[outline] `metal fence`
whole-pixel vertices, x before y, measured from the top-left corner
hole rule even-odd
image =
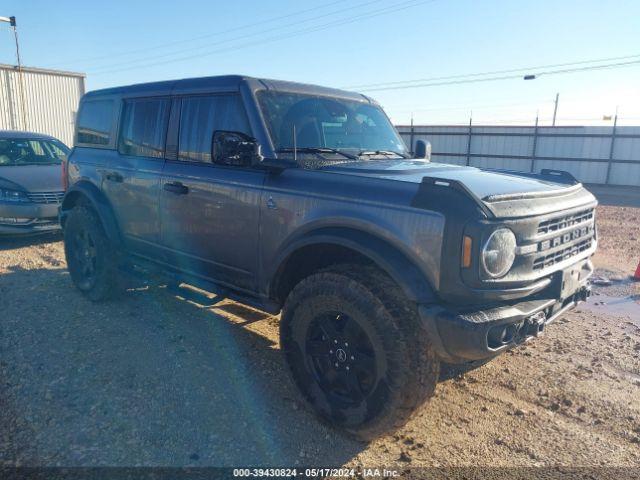
[[[536,172],[546,168],[568,171],[584,183],[640,186],[640,127],[634,126],[595,127],[579,126],[542,127],[537,126],[446,126],[398,126],[399,131],[413,152],[416,140],[429,140],[432,145],[434,161],[445,163],[531,172]]]
[[[25,130],[48,134],[58,138],[70,146],[73,144],[73,135],[76,115],[80,99],[85,90],[84,79],[84,74],[56,71],[25,67],[20,70],[13,65],[0,65],[0,129],[11,130]]]

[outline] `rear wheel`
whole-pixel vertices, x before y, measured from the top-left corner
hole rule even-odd
[[[76,206],[69,212],[64,229],[64,238],[65,254],[70,275],[75,286],[87,297],[93,301],[101,301],[112,297],[117,288],[117,257],[116,252],[105,233],[101,223],[94,211],[84,206]]]
[[[297,285],[286,300],[281,323],[281,344],[294,381],[310,404],[324,420],[363,439],[371,439],[402,426],[423,402],[433,394],[438,377],[439,363],[417,315],[416,309],[392,280],[376,268],[344,264],[310,276]]]

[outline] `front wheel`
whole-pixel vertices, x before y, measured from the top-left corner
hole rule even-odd
[[[92,301],[101,301],[110,298],[117,288],[117,257],[116,252],[105,233],[101,223],[94,211],[84,206],[76,206],[69,212],[64,229],[64,245],[67,264],[72,281],[81,292]]]
[[[345,264],[309,276],[295,287],[285,302],[281,323],[281,345],[293,379],[306,399],[323,420],[364,440],[369,440],[402,426],[425,400],[433,395],[439,372],[439,362],[417,315],[416,309],[392,280],[376,268]]]

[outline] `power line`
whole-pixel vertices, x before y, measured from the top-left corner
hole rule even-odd
[[[513,118],[482,120],[482,118],[492,118],[481,114],[477,116],[474,108],[474,119],[476,125],[483,124],[498,124],[519,123],[525,121],[530,121],[536,117],[535,114],[527,118]],[[600,123],[605,122],[611,122],[611,120],[604,120],[602,114],[598,116],[581,116],[577,117],[567,116],[557,117],[557,122],[575,122],[579,121],[584,122],[596,122]],[[538,115],[538,119],[541,124],[548,121],[550,125],[552,124],[553,116],[542,116]],[[623,117],[618,117],[620,122],[635,120],[640,119],[640,117],[634,116],[625,116]],[[454,121],[454,123],[462,125],[468,125],[468,117],[467,119]],[[589,111],[586,115],[590,115]]]
[[[411,85],[405,85],[362,89],[359,91],[367,92],[397,90],[430,87],[462,84],[486,82],[510,79],[522,79],[522,74],[512,75],[497,76],[485,78],[473,79],[465,79],[448,81],[425,83],[419,83]],[[536,77],[544,75],[548,76],[551,75],[573,73],[594,70],[601,70],[617,68],[636,65],[640,64],[640,58],[639,60],[601,65],[568,69],[544,71],[535,74]]]
[[[585,71],[605,69],[616,68],[633,65],[640,64],[640,60],[634,60],[636,61],[621,62],[602,65],[596,65],[592,66],[569,69],[549,71],[544,71],[536,74],[536,76],[548,75],[568,73],[572,73],[581,71]]]
[[[180,62],[196,58],[200,58],[239,49],[294,37],[328,29],[337,26],[344,25],[386,14],[394,13],[428,3],[432,3],[437,0],[424,0],[420,1],[412,0],[408,0],[396,4],[392,6],[372,11],[368,13],[342,19],[280,35],[260,39],[255,41],[202,53],[198,54],[194,54],[163,61],[139,64],[127,67],[105,70],[98,70],[90,73],[94,75],[101,75],[116,72],[144,68],[171,63]]]
[[[505,70],[498,70],[445,76],[408,80],[376,83],[352,85],[341,88],[348,89],[357,89],[365,87],[376,87],[391,86],[443,80],[449,80],[480,76],[495,75],[526,71],[532,71],[544,68],[552,68],[610,61],[626,60],[633,58],[639,58],[640,54],[631,55],[588,60],[562,63],[529,67],[514,68]]]
[[[502,104],[485,104],[479,105],[475,104],[471,104],[459,106],[434,107],[424,108],[409,108],[406,106],[393,105],[385,106],[385,110],[392,111],[397,113],[418,112],[443,111],[464,110],[468,111],[470,109],[506,109],[514,107],[523,106],[527,105],[528,106],[552,103],[553,99],[535,99],[527,102],[523,102]],[[405,108],[402,110],[396,110],[399,108]]]
[[[305,14],[314,11],[320,10],[343,2],[343,0],[338,0],[311,8],[293,12],[289,14],[275,17],[271,17],[257,22],[242,25],[228,29],[207,34],[176,41],[159,44],[153,46],[132,50],[92,57],[78,59],[65,62],[63,65],[92,62],[105,59],[112,58],[115,56],[128,56],[149,51],[156,50],[200,40],[210,38],[245,29]],[[56,64],[43,65],[46,66],[52,66]]]
[[[171,57],[188,51],[191,53],[195,51],[225,44],[236,41],[259,36],[276,31],[281,31],[289,25],[284,27],[279,25],[277,26],[230,38],[225,39],[211,43],[189,47],[187,51],[183,48],[175,51],[167,52],[158,55],[146,56],[142,58],[134,59],[121,62],[117,62],[98,67],[97,72],[107,69],[116,68],[127,65],[136,64],[142,61],[148,62],[148,61]],[[296,22],[296,25],[312,22],[324,18],[384,1],[385,0],[372,0],[364,2],[341,9],[334,10],[324,14],[302,19]],[[218,33],[205,36],[199,38],[209,37],[222,34],[223,32]],[[247,28],[243,27],[229,30],[227,32]],[[177,43],[189,43],[188,39]],[[285,15],[280,19],[289,17],[292,15]],[[257,22],[259,24],[265,22]]]
[[[255,41],[198,54],[194,54],[164,61],[140,64],[129,67],[95,71],[91,73],[97,75],[135,69],[143,68],[188,60],[217,54],[248,47],[289,38],[327,29],[336,26],[343,25],[393,12],[399,11],[426,3],[430,3],[437,0],[425,0],[421,1],[411,0],[406,0],[389,7],[385,7],[381,9],[375,10],[363,15],[358,15],[344,19],[336,20],[323,24],[283,34],[265,38]]]

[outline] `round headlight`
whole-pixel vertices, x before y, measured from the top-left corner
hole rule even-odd
[[[490,276],[495,278],[504,276],[510,269],[515,259],[516,245],[516,238],[512,231],[506,228],[500,228],[492,233],[484,246],[482,253],[482,262],[485,272]]]

